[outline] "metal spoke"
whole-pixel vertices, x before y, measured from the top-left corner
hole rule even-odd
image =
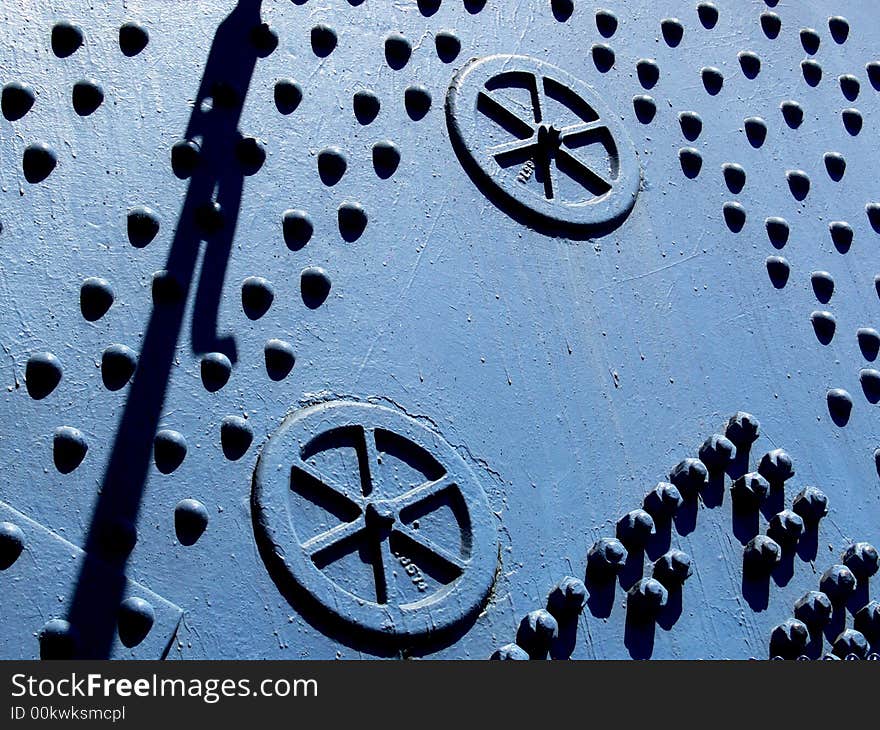
[[[292,490],[343,519],[352,519],[361,512],[361,508],[348,494],[346,489],[334,483],[306,462],[301,459],[292,464],[290,486]],[[306,478],[308,485],[297,484],[296,475]]]
[[[595,136],[595,132],[607,129],[607,126],[599,120],[595,120],[597,121],[580,123],[563,127],[560,131],[560,138],[565,145],[570,148],[575,148],[590,141],[590,138]]]
[[[537,76],[531,74],[531,87],[529,90],[532,98],[534,122],[538,125],[543,119],[543,100],[541,86],[538,82]]]
[[[537,142],[535,136],[525,140],[516,140],[491,147],[486,151],[503,167],[507,167],[514,164],[519,164],[534,157],[537,146]]]
[[[500,126],[517,138],[524,139],[531,137],[534,132],[533,125],[525,121],[495,98],[483,91],[479,91],[477,102],[477,108],[484,114],[489,117]]]
[[[393,531],[412,545],[418,550],[427,554],[433,559],[439,562],[442,567],[458,576],[464,572],[465,566],[463,562],[458,558],[445,549],[406,526],[399,524],[395,526]]]
[[[557,151],[556,160],[559,170],[584,187],[595,195],[601,195],[607,193],[612,187],[610,183],[591,169],[568,151],[561,148]]]
[[[447,474],[437,480],[426,482],[408,491],[392,500],[392,503],[399,514],[407,509],[417,505],[441,493],[447,489],[456,485],[456,480],[451,476]]]
[[[365,528],[365,519],[361,516],[355,520],[335,527],[311,538],[302,544],[302,548],[315,563],[321,563],[326,567],[332,560],[326,562],[322,560],[326,553],[338,548],[341,544],[358,536]]]
[[[377,481],[379,462],[378,450],[376,446],[375,429],[367,427],[363,427],[362,435],[363,435],[364,452],[362,457],[359,456],[359,465],[360,471],[362,492],[365,497],[370,495],[375,496]]]

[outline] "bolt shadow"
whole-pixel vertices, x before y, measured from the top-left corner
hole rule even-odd
[[[742,594],[744,598],[753,611],[758,612],[768,609],[769,601],[770,585],[771,577],[770,573],[756,570],[750,570],[747,565],[744,556],[742,568],[742,582],[741,584]]]
[[[782,546],[781,558],[779,563],[775,566],[771,574],[773,580],[777,586],[782,587],[786,586],[791,580],[794,574],[794,563],[796,552],[794,546],[789,547]]]
[[[627,557],[620,571],[618,578],[620,584],[624,591],[626,591],[638,582],[644,575],[645,550],[642,546],[633,545],[631,548],[627,545]]]
[[[742,445],[738,444],[736,453],[734,457],[727,466],[726,472],[732,481],[734,481],[745,474],[749,471],[750,456],[751,446]]]
[[[870,601],[869,588],[869,579],[859,578],[857,582],[855,589],[849,597],[847,601],[847,609],[853,616]]]
[[[785,499],[784,483],[779,481],[769,481],[769,490],[760,507],[761,512],[768,521],[784,509]]]
[[[676,512],[674,519],[675,527],[678,534],[682,536],[686,536],[692,533],[696,528],[697,517],[699,502],[697,498],[686,498]]]
[[[655,531],[650,536],[646,545],[645,551],[651,560],[655,560],[668,551],[671,547],[672,533],[672,516],[664,515],[658,515],[654,517],[655,527]]]
[[[800,559],[805,562],[811,562],[816,559],[818,552],[818,524],[810,522],[805,522],[804,531],[798,542],[797,549],[797,553]]]
[[[549,648],[549,655],[552,660],[566,660],[570,658],[576,646],[577,637],[580,614],[571,612],[561,614],[557,612],[553,615],[557,619],[558,627],[558,633],[557,637],[553,639]],[[549,601],[547,607],[548,612],[551,607]]]
[[[152,455],[153,439],[162,416],[171,370],[183,324],[187,298],[194,281],[202,241],[206,246],[192,317],[192,348],[195,353],[221,351],[233,361],[236,353],[233,338],[217,338],[217,313],[239,210],[245,174],[235,157],[242,108],[258,58],[272,51],[254,45],[252,33],[260,24],[261,0],[241,0],[217,28],[185,135],[186,139],[202,138],[200,160],[191,177],[166,260],[166,281],[172,283],[177,296],[156,300],[146,328],[138,365],[112,446],[84,547],[86,554],[69,607],[68,619],[79,635],[77,656],[81,658],[109,658],[116,629],[118,608],[125,588],[125,564],[136,539],[135,528]],[[225,93],[226,104],[205,104],[219,87],[235,91],[231,101]],[[221,217],[209,231],[204,225],[203,211],[219,206]]]
[[[668,631],[672,629],[678,621],[682,614],[683,608],[683,591],[681,586],[673,586],[668,589],[668,595],[666,604],[659,610],[656,622],[663,630]]]
[[[826,639],[831,645],[836,640],[846,627],[846,619],[847,613],[846,606],[841,604],[833,604],[832,614],[829,621],[824,627],[823,632]]]
[[[616,591],[617,580],[613,577],[595,576],[588,566],[585,575],[584,582],[588,592],[588,597],[586,603],[587,608],[594,617],[600,619],[606,619],[611,615]]]
[[[732,507],[732,531],[737,540],[744,546],[753,538],[759,534],[760,528],[760,524],[759,511],[757,507],[748,507],[741,504],[738,505],[736,500],[733,500]]]
[[[628,606],[625,625],[624,644],[632,659],[641,660],[650,659],[653,653],[655,637],[655,621],[639,615]]]
[[[709,509],[713,509],[722,505],[723,503],[725,487],[725,472],[722,470],[711,470],[707,482],[701,493],[701,497],[704,505]]]

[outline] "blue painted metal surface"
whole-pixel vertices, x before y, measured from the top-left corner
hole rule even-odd
[[[469,0],[178,3],[143,0],[123,6],[29,1],[3,4],[0,46],[0,334],[4,387],[0,427],[0,655],[203,658],[400,657],[708,658],[866,656],[880,649],[876,546],[880,540],[880,371],[879,200],[875,174],[880,60],[874,11],[864,2],[666,2],[610,0],[600,10],[585,2]]]

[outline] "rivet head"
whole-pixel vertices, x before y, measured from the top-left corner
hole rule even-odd
[[[164,474],[169,474],[176,470],[182,463],[187,453],[187,445],[184,436],[175,430],[163,429],[156,434],[154,441],[154,460],[159,471]]]
[[[155,621],[155,612],[152,605],[144,599],[137,597],[129,597],[123,601],[120,606],[118,618],[118,630],[121,641],[126,647],[131,648],[141,643],[147,636]]]
[[[10,522],[4,521],[0,523],[0,570],[5,570],[12,566],[18,559],[24,549],[25,543],[25,538],[21,528]]]
[[[287,115],[292,114],[297,108],[301,102],[303,97],[303,90],[299,83],[292,79],[282,79],[276,82],[274,89],[274,98],[276,106],[280,114]]]
[[[68,474],[76,469],[84,459],[88,449],[88,444],[82,432],[75,428],[68,426],[63,426],[55,429],[53,440],[53,457],[55,465],[59,472],[63,474]]]
[[[60,382],[63,374],[61,363],[57,357],[51,352],[34,353],[28,360],[25,371],[26,388],[30,397],[36,400],[40,400],[51,394]]]
[[[77,648],[77,634],[71,625],[66,619],[54,618],[47,621],[39,633],[40,658],[45,660],[72,659],[76,656]]]
[[[235,461],[243,457],[249,448],[253,440],[253,430],[245,418],[238,416],[227,416],[222,419],[220,428],[222,449],[225,457],[231,461]]]
[[[522,620],[518,629],[516,643],[526,651],[531,658],[540,658],[545,656],[551,644],[558,636],[559,627],[556,619],[548,610],[540,609],[528,613]]]
[[[191,546],[195,544],[208,527],[209,515],[206,506],[199,501],[191,498],[180,500],[175,508],[174,515],[175,533],[181,544],[185,546]]]
[[[280,339],[270,339],[264,347],[264,356],[267,373],[273,381],[280,381],[287,377],[293,368],[295,363],[295,351],[292,345]]]

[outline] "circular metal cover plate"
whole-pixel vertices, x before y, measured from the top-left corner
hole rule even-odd
[[[486,192],[526,217],[528,222],[550,223],[569,230],[602,229],[624,220],[634,205],[640,185],[640,167],[634,146],[624,128],[591,88],[562,69],[529,56],[495,55],[471,60],[454,77],[448,89],[446,112],[450,135],[459,157],[473,176],[488,185]]]
[[[270,571],[281,570],[309,595],[327,612],[357,628],[391,637],[410,638],[441,632],[474,615],[486,599],[497,569],[498,547],[495,527],[484,493],[467,464],[445,440],[415,420],[390,409],[370,404],[341,401],[309,407],[292,415],[270,439],[260,458],[254,484],[255,525],[269,546]]]

